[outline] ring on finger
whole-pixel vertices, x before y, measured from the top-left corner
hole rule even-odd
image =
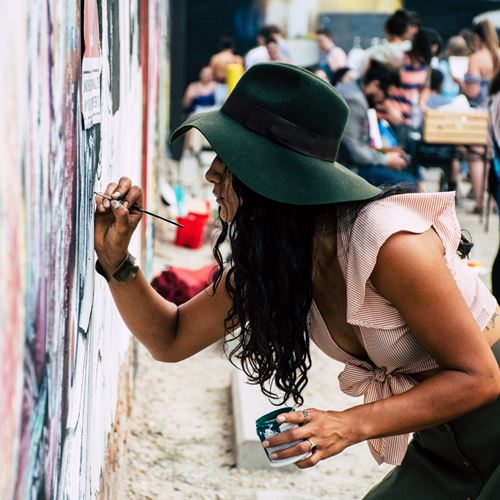
[[[305,439],[310,443],[309,454],[310,454],[309,456],[313,455],[317,449],[317,445],[310,439]]]

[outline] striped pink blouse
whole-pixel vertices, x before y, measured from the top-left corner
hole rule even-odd
[[[445,248],[444,258],[471,312],[483,331],[497,308],[496,301],[476,274],[456,253],[460,239],[461,229],[455,212],[454,193],[407,194],[397,195],[372,202],[363,208],[352,226],[339,220],[337,247],[339,262],[346,281],[347,297],[346,322],[357,327],[359,337],[371,361],[361,360],[341,349],[332,338],[314,301],[310,311],[310,330],[312,339],[323,352],[346,365],[339,377],[340,387],[343,392],[352,396],[364,396],[364,402],[369,403],[405,392],[419,383],[411,375],[436,368],[438,364],[421,345],[395,307],[378,293],[370,281],[380,247],[391,235],[401,231],[421,233],[433,227],[441,239]],[[401,464],[406,452],[409,434],[369,440],[368,445],[377,463]]]

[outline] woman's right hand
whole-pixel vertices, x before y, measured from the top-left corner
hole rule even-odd
[[[118,183],[109,183],[104,194],[114,197],[113,201],[108,200],[96,194],[95,200],[96,204],[94,234],[94,247],[101,265],[110,277],[113,273],[126,258],[131,237],[142,217],[142,212],[127,209],[134,205],[142,207],[143,202],[142,191],[140,187],[134,186],[129,178],[123,176]]]

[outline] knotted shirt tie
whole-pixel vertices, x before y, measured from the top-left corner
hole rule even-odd
[[[366,361],[352,359],[347,362],[345,367],[338,377],[341,390],[348,395],[356,397],[363,395],[365,404],[373,402],[406,392],[417,384],[416,380],[407,374],[395,372],[389,372],[383,367],[377,367]],[[391,436],[368,440],[368,447],[378,464],[384,462],[395,465],[401,464],[407,449],[409,434]]]

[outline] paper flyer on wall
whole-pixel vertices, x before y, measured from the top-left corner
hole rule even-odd
[[[84,21],[84,54],[82,62],[82,97],[81,102],[84,128],[87,129],[96,124],[101,122],[101,83],[100,79],[102,64],[99,35],[98,13],[96,0],[85,0]]]

